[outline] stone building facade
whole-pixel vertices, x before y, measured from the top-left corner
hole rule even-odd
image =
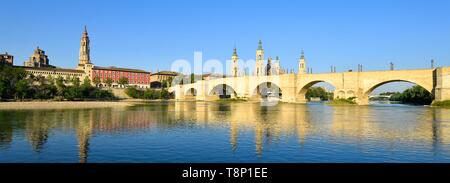
[[[43,50],[38,47],[37,47],[32,55],[28,60],[24,62],[24,66],[27,67],[54,67],[49,64],[49,60],[47,55],[46,55],[44,50]]]
[[[151,88],[161,88],[163,83],[167,81],[173,81],[175,78],[176,77],[180,75],[179,73],[171,71],[158,71],[160,72],[152,73],[151,76]]]
[[[73,69],[56,68],[50,67],[29,67],[23,66],[22,68],[28,71],[26,72],[35,76],[42,76],[47,78],[51,77],[52,78],[56,78],[61,77],[67,80],[71,78],[77,77],[78,78],[79,78],[81,82],[85,77],[85,75],[84,71]]]
[[[14,57],[15,56],[10,55],[6,52],[5,54],[0,54],[0,64],[13,65]]]
[[[37,47],[34,52],[32,56],[26,61],[24,62],[24,66],[19,66],[22,68],[28,73],[33,75],[36,76],[42,76],[48,78],[48,77],[55,78],[61,77],[67,80],[75,77],[82,81],[85,77],[86,76],[84,71],[74,69],[58,68],[54,66],[50,65],[49,59],[44,50],[43,50],[38,47]]]

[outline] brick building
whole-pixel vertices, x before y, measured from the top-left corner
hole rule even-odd
[[[103,83],[99,86],[101,87],[105,86],[105,82],[109,77],[113,82],[112,87],[122,87],[118,84],[121,77],[128,78],[129,85],[138,87],[139,88],[150,88],[151,74],[151,73],[146,71],[135,69],[120,68],[112,67],[102,67],[94,66],[92,72],[93,78],[98,77],[102,82]]]

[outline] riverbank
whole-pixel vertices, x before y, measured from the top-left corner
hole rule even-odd
[[[435,107],[441,107],[450,108],[450,100],[445,100],[447,101],[442,101],[438,102],[436,101],[432,103],[432,106]]]
[[[350,99],[336,99],[331,101],[330,101],[325,104],[329,105],[356,105],[357,103]]]
[[[27,109],[75,109],[96,108],[102,108],[119,107],[123,107],[134,106],[133,102],[129,101],[32,101],[30,102],[0,102],[0,110],[4,110]]]

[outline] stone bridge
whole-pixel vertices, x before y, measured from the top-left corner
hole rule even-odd
[[[253,76],[231,77],[198,81],[192,84],[176,85],[168,90],[175,93],[175,98],[179,100],[213,100],[217,99],[219,95],[223,95],[222,91],[226,92],[225,94],[232,98],[258,99],[262,94],[264,88],[274,88],[280,91],[280,101],[291,103],[306,103],[305,95],[308,89],[317,83],[325,82],[335,87],[334,98],[348,98],[355,97],[358,104],[363,105],[368,104],[370,94],[373,90],[382,85],[387,83],[401,81],[413,83],[423,87],[435,96],[436,101],[450,100],[450,67],[440,67],[442,68],[430,69],[406,70],[356,72],[327,73],[317,74],[289,74],[269,76]]]

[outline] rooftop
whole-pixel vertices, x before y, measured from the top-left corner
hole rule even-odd
[[[94,66],[93,70],[106,70],[119,71],[130,72],[145,73],[151,73],[143,70],[136,69],[122,68],[113,67],[113,66],[108,67],[104,67]]]
[[[13,56],[7,53],[9,52],[7,52],[3,53],[5,54],[0,54],[2,56]]]
[[[178,72],[170,71],[162,71],[154,73],[151,75],[166,75],[177,76],[180,74]]]
[[[44,67],[32,67],[20,66],[16,66],[14,67],[18,67],[30,70],[36,70],[47,71],[51,71],[58,72],[56,71],[65,72],[70,72],[79,73],[83,73],[85,72],[81,70],[71,69],[60,68]]]

